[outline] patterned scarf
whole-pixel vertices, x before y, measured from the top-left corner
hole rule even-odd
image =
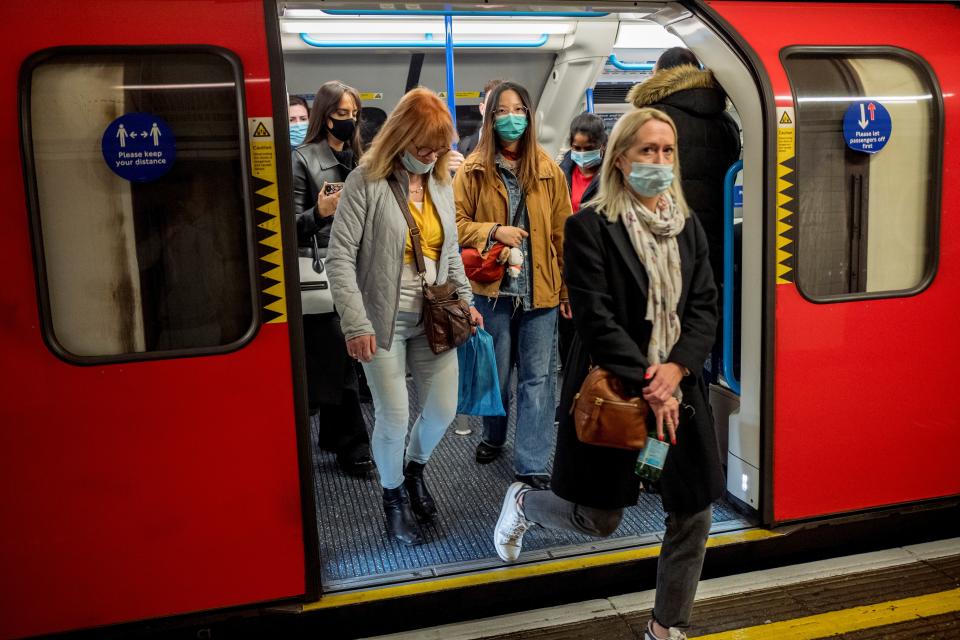
[[[666,206],[658,206],[655,213],[636,201],[632,210],[625,212],[621,217],[628,235],[640,261],[644,265],[649,281],[645,319],[652,323],[653,327],[646,355],[651,365],[665,362],[681,333],[678,305],[682,290],[682,279],[680,259],[676,236],[685,228],[685,216],[666,193],[661,198],[661,204],[665,202]],[[680,399],[678,387],[676,396]]]

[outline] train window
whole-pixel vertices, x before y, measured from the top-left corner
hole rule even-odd
[[[802,292],[811,299],[825,301],[855,297],[884,297],[916,293],[932,280],[936,259],[942,129],[942,103],[938,87],[929,69],[919,58],[900,50],[802,49],[787,50],[782,58],[794,93],[796,112],[796,179],[798,203],[796,237],[797,282]]]
[[[245,162],[240,64],[218,51],[109,50],[51,51],[29,60],[23,71],[24,156],[31,196],[41,305],[49,345],[69,361],[100,362],[225,351],[235,347],[253,333],[257,319]]]

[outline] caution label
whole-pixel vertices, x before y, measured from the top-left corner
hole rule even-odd
[[[283,323],[287,321],[280,217],[279,212],[273,118],[248,118],[248,124],[251,166],[253,181],[255,220],[257,231],[259,285],[264,323]]]
[[[362,101],[366,101],[371,100],[383,100],[383,93],[379,92],[363,92],[359,94]]]
[[[266,126],[263,121],[259,121],[251,137],[258,138],[272,138],[272,133]]]
[[[777,221],[776,284],[786,284],[794,281],[795,260],[794,256],[796,232],[795,231],[796,195],[795,122],[794,107],[777,107],[777,206],[776,213]]]

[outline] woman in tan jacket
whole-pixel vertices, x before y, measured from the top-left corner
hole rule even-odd
[[[454,182],[458,232],[461,245],[485,253],[496,241],[514,249],[517,265],[507,269],[502,279],[488,284],[471,281],[476,307],[483,316],[486,329],[493,336],[502,396],[508,417],[485,417],[483,435],[476,451],[477,463],[489,463],[498,458],[505,443],[510,408],[509,383],[511,370],[517,366],[516,431],[514,453],[516,478],[538,488],[549,486],[547,466],[555,438],[554,425],[558,312],[569,319],[570,311],[562,275],[564,222],[571,213],[569,194],[562,171],[536,142],[534,112],[527,90],[510,81],[498,85],[488,95],[480,144],[458,172]]]

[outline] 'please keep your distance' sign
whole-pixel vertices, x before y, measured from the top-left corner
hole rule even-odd
[[[172,168],[176,155],[176,143],[172,130],[163,119],[153,114],[141,112],[123,114],[109,124],[103,134],[101,146],[104,159],[108,167],[116,174],[122,178],[132,182],[149,182],[159,178]]]

